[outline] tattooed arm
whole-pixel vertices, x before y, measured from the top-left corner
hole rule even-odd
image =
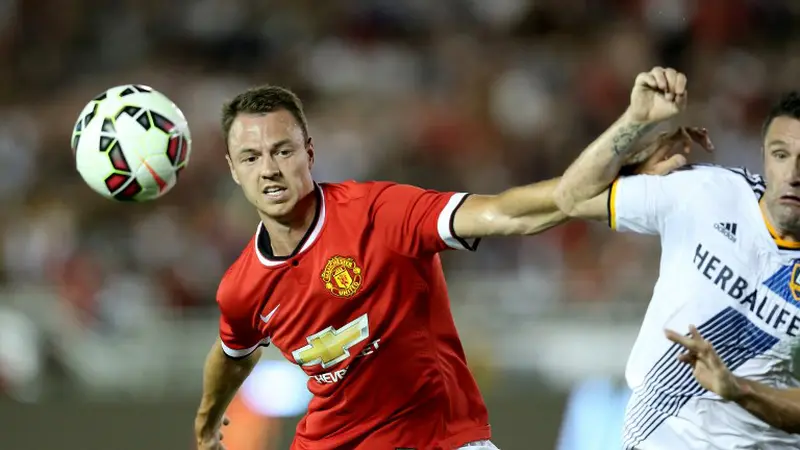
[[[589,146],[566,171],[554,193],[554,199],[558,207],[569,216],[574,217],[581,215],[581,204],[595,197],[606,189],[618,175],[621,168],[629,157],[639,139],[657,124],[638,121],[625,114],[618,120]]]
[[[659,123],[672,117],[682,110],[686,100],[686,77],[672,69],[656,67],[649,72],[638,75],[631,94],[631,102],[627,111],[607,130],[583,151],[574,163],[567,169],[554,193],[554,200],[558,207],[570,217],[590,217],[583,204],[605,191],[619,173],[624,162],[632,157],[635,146],[639,139]]]

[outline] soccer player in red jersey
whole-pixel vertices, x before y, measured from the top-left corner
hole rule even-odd
[[[288,90],[271,86],[246,91],[224,106],[223,126],[231,175],[262,218],[254,237],[225,274],[219,287],[220,337],[208,355],[204,371],[204,392],[195,422],[196,437],[200,450],[222,449],[220,430],[225,408],[258,359],[261,346],[273,345],[309,375],[308,388],[314,394],[306,415],[298,425],[292,450],[494,449],[486,407],[470,371],[451,314],[446,286],[438,253],[448,249],[475,250],[479,237],[534,234],[566,220],[551,199],[557,179],[520,187],[492,196],[433,191],[389,182],[314,183],[311,173],[315,151],[299,99]],[[676,160],[659,158],[653,171],[669,171]]]

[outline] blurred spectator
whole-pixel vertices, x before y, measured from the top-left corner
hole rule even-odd
[[[759,125],[765,107],[778,92],[795,87],[800,63],[796,33],[800,8],[796,3],[773,0],[630,0],[611,2],[596,0],[385,0],[347,1],[275,0],[267,3],[232,0],[119,1],[63,0],[57,8],[41,0],[0,0],[0,212],[0,306],[10,302],[30,313],[37,327],[84,342],[137,334],[155,340],[159,333],[183,333],[172,329],[173,319],[189,328],[193,318],[213,319],[216,282],[256,229],[257,218],[231,183],[218,126],[220,103],[246,86],[267,83],[283,84],[297,91],[305,103],[317,152],[315,173],[319,180],[392,179],[433,188],[491,193],[509,186],[558,176],[579,151],[623,111],[634,74],[656,64],[675,65],[688,74],[692,94],[689,121],[709,128],[719,150],[716,162],[759,169]],[[478,292],[491,291],[505,306],[483,316],[498,329],[539,313],[581,304],[645,303],[657,270],[657,241],[612,234],[592,224],[570,224],[536,238],[487,241],[477,255],[445,255],[453,289],[477,280],[492,288],[464,290],[453,303],[490,308]],[[175,191],[153,204],[121,205],[102,199],[82,183],[73,167],[68,139],[78,113],[89,99],[111,85],[136,82],[153,85],[180,105],[189,119],[195,141],[191,161]],[[66,312],[50,320],[50,301]],[[161,349],[163,358],[173,357],[169,349]]]

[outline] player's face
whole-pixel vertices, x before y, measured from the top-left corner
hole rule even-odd
[[[795,235],[800,239],[800,120],[782,116],[774,119],[766,131],[764,143],[765,173],[767,187],[764,199],[767,210],[774,225],[781,231]]]
[[[300,126],[291,113],[284,110],[263,114],[239,114],[233,121],[229,135],[228,145],[229,153],[227,158],[234,181],[241,186],[247,199],[263,214],[274,219],[290,219],[296,204],[313,191],[313,182],[311,172],[313,161],[313,146],[310,140],[306,141]]]

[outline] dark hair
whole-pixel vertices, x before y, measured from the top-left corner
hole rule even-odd
[[[778,117],[787,117],[800,120],[800,92],[796,91],[791,91],[781,96],[779,100],[771,109],[762,127],[762,138],[765,136],[768,129],[773,120]]]
[[[250,89],[237,95],[229,102],[223,105],[221,121],[224,140],[227,146],[230,131],[233,121],[239,113],[249,114],[265,114],[276,111],[285,110],[292,114],[301,128],[305,140],[309,139],[307,122],[300,99],[289,89],[277,86],[267,85]]]

